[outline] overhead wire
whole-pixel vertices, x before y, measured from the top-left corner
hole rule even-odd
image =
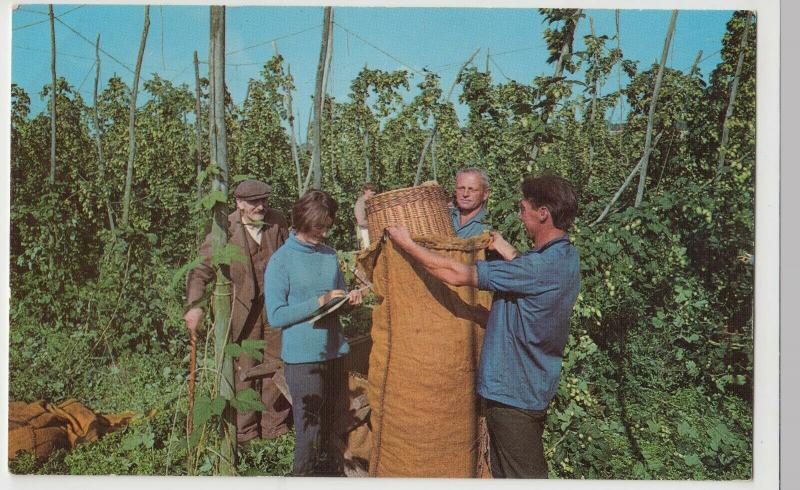
[[[505,80],[512,81],[513,81],[513,79],[507,76],[499,65],[494,58],[494,55],[490,56],[489,55],[489,59],[492,64],[493,65],[497,68],[501,75],[507,79]]]
[[[312,26],[299,31],[284,35],[262,42],[236,50],[225,53],[226,56],[230,56],[248,50],[268,44],[297,35],[307,32],[311,30],[316,29],[322,26],[322,24],[317,24],[319,25]]]
[[[23,12],[35,13],[40,15],[49,16],[49,12],[42,12],[37,10],[25,8],[23,7],[18,7],[17,10]]]
[[[397,57],[374,44],[350,30],[344,26],[335,21],[332,23],[346,32],[350,34],[354,37],[359,40],[399,63],[403,66],[416,73],[423,76],[423,72],[419,70],[414,68],[409,64],[401,60]]]
[[[90,40],[61,19],[56,18],[57,21],[62,24],[82,39],[93,47],[95,47],[95,43]],[[133,74],[134,70],[124,63],[100,47],[99,51],[126,69]]]
[[[720,53],[721,53],[722,49],[720,49],[715,52],[708,55],[703,58],[698,62],[698,66],[710,58]]]
[[[92,71],[96,65],[96,60],[95,60],[87,72],[77,89],[78,92],[80,92],[83,85],[86,81],[87,80],[89,75]]]
[[[47,22],[50,20],[48,18],[43,20],[37,21],[32,23],[17,27],[13,28],[12,31],[17,31]],[[54,17],[56,19],[57,19],[74,11],[84,7],[84,5],[80,5],[73,8]],[[49,14],[36,11],[27,10],[19,9],[25,12],[33,12],[38,14],[49,15]]]
[[[57,56],[62,56],[80,59],[93,61],[95,59],[90,57],[82,56],[56,51]],[[45,53],[50,54],[51,52],[50,50],[38,49],[20,45],[13,45],[13,48],[21,49],[31,51]]]

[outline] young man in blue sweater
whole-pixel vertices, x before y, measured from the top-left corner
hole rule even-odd
[[[487,324],[477,381],[478,392],[486,401],[492,475],[497,478],[547,478],[548,468],[544,457],[542,437],[547,407],[558,387],[563,350],[567,340],[571,313],[580,288],[580,257],[566,234],[577,212],[577,199],[572,185],[560,176],[545,176],[527,179],[521,184],[522,195],[518,216],[535,248],[521,255],[495,231],[489,248],[496,251],[504,260],[478,261],[472,266],[435,253],[415,243],[404,226],[386,228],[392,240],[422,265],[432,275],[449,284],[471,286],[495,292]]]

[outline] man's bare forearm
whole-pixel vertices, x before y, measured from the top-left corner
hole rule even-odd
[[[416,243],[412,242],[401,247],[424,267],[433,276],[450,285],[459,286],[465,285],[470,286],[477,286],[478,280],[476,267],[462,263],[449,257],[437,254]]]

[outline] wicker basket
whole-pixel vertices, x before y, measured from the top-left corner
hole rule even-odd
[[[401,224],[407,226],[412,235],[425,236],[437,235],[442,236],[455,236],[451,219],[447,206],[447,194],[440,185],[424,185],[415,187],[394,190],[376,195],[366,201],[365,205],[368,222],[368,231],[371,243],[381,239],[385,227],[395,224]]]

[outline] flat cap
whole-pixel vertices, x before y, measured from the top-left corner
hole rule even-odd
[[[258,180],[248,179],[239,183],[235,190],[234,194],[236,198],[247,200],[252,200],[266,198],[271,194],[271,186]]]

